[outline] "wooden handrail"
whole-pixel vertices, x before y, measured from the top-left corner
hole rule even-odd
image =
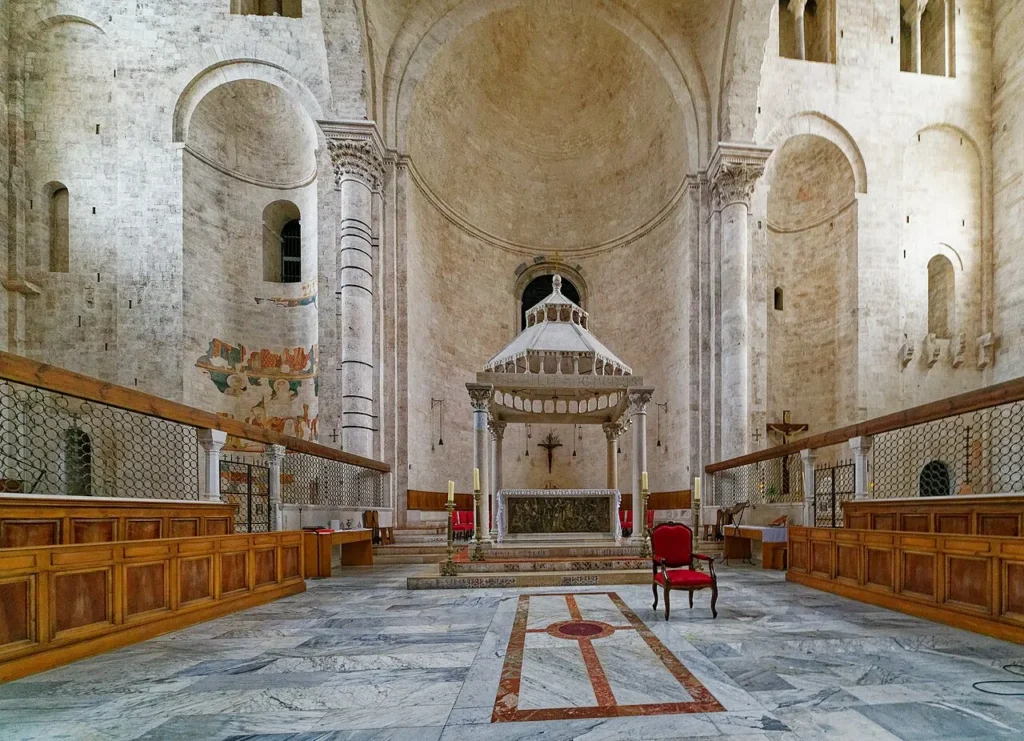
[[[258,427],[136,390],[109,383],[61,368],[37,362],[24,357],[0,351],[0,378],[52,392],[107,405],[129,411],[194,427],[222,431],[233,436],[266,444],[281,445],[290,450],[386,473],[390,472],[390,466],[382,462],[341,451],[310,441]]]
[[[992,407],[1024,400],[1024,376],[972,391],[807,437],[784,444],[705,466],[705,472],[711,474],[738,467],[782,457],[808,449],[816,449],[843,443],[855,437],[870,436],[973,412]]]

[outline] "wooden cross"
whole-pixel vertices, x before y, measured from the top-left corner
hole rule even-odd
[[[537,445],[547,450],[548,457],[549,475],[552,471],[553,453],[554,449],[558,447],[563,447],[559,437],[552,432],[549,432],[542,442]]]
[[[770,434],[774,433],[782,436],[782,444],[786,444],[791,440],[789,436],[808,431],[809,425],[805,423],[791,423],[791,412],[788,410],[783,410],[783,422],[767,423],[767,432]]]

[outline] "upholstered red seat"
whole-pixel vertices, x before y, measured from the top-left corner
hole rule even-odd
[[[670,610],[670,592],[674,589],[688,591],[690,607],[693,607],[693,591],[708,588],[712,589],[711,608],[713,616],[717,617],[716,605],[718,592],[713,558],[692,551],[693,537],[691,529],[682,523],[667,522],[659,524],[651,530],[652,562],[652,588],[654,595],[654,610],[658,605],[658,586],[663,588],[665,599],[665,618],[669,620]],[[695,559],[708,563],[709,573],[698,571],[693,568]]]
[[[710,575],[703,572],[686,569],[675,569],[665,572],[667,573],[670,586],[674,588],[701,587],[712,587],[713,581]],[[664,584],[664,577],[662,573],[656,573],[654,576],[654,581],[663,586]]]

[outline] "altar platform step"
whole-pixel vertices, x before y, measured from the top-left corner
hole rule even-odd
[[[429,564],[440,563],[446,559],[446,545],[388,545],[386,546],[378,546],[374,548],[374,564]]]
[[[415,528],[410,528],[394,529],[395,542],[398,544],[419,545],[424,545],[445,544],[447,535],[446,528],[438,527],[419,527]]]
[[[476,574],[497,573],[573,572],[623,571],[632,570],[643,570],[650,574],[652,560],[633,557],[597,557],[595,558],[566,560],[561,558],[494,561],[458,562],[459,572]]]
[[[595,544],[569,544],[561,545],[529,543],[493,545],[485,550],[486,561],[541,560],[559,559],[564,560],[573,560],[603,558],[639,558],[641,545],[617,545],[599,542]]]
[[[449,577],[440,576],[435,566],[430,571],[418,576],[407,577],[407,589],[471,589],[590,586],[644,584],[651,584],[651,574],[649,570],[639,569],[611,570],[587,572],[576,571],[501,573],[461,573],[457,576]]]

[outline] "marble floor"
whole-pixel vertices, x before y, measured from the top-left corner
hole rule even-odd
[[[650,586],[407,592],[404,580],[422,565],[351,569],[345,577],[310,582],[308,592],[0,687],[0,739],[229,739],[387,741],[578,739],[586,741],[684,739],[974,740],[1024,737],[1024,697],[984,695],[972,683],[1014,679],[1001,666],[1024,661],[1024,648],[785,583],[781,574],[747,567],[720,568],[719,619],[711,620],[707,594],[697,593],[692,611],[677,594],[670,623],[653,610]],[[1021,691],[1024,687],[995,684],[988,689]]]

